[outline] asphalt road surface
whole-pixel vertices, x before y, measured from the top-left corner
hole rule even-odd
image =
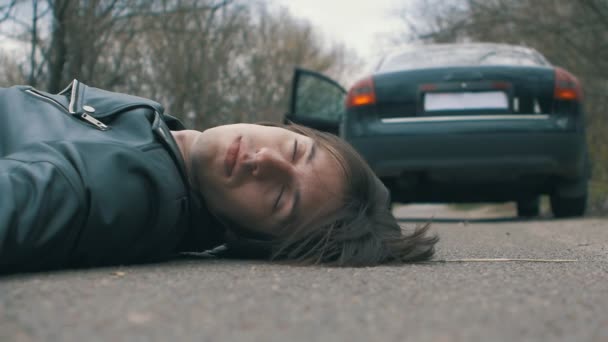
[[[565,220],[541,219],[529,221],[515,220],[513,210],[480,208],[468,211],[456,211],[451,207],[419,205],[395,208],[395,212],[409,228],[434,216],[434,230],[441,235],[436,260],[481,258],[560,259],[576,260],[571,262],[500,261],[456,261],[363,268],[298,267],[261,262],[191,258],[158,264],[17,275],[0,278],[0,341],[340,341],[608,341],[608,218],[592,218]]]

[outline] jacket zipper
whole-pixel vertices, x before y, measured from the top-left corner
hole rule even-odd
[[[43,95],[38,93],[37,91],[30,89],[26,89],[25,92],[35,96],[51,102],[60,108],[68,114],[68,110],[59,102],[54,99]]]
[[[108,130],[108,126],[104,124],[100,121],[93,117],[91,114],[95,112],[95,108],[85,105],[83,107],[84,112],[78,116],[84,120],[98,128],[100,130],[104,131]],[[79,81],[74,78],[72,85],[70,101],[69,106],[69,110],[72,115],[77,115],[74,107],[76,106],[79,90]]]
[[[75,78],[72,83],[71,94],[70,98],[69,107],[68,108],[70,113],[74,114],[75,112],[74,105],[75,107],[77,97],[78,95],[78,89],[79,83]]]
[[[103,123],[92,116],[89,114],[94,112],[93,111],[89,112],[85,110],[85,112],[80,115],[80,118],[95,126],[100,130],[104,131],[108,130],[108,126]]]
[[[65,108],[62,104],[54,99],[41,94],[36,91],[32,89],[25,89],[26,92],[35,96],[51,102],[63,110],[67,114],[80,119],[94,126],[98,129],[104,131],[108,130],[108,126],[96,119],[91,114],[95,111],[89,111],[85,110],[82,114],[78,114],[73,111],[73,106],[75,102],[75,91],[76,87],[73,87],[72,91],[72,95],[69,109]]]

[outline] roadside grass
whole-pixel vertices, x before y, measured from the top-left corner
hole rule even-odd
[[[466,212],[479,211],[490,212],[494,214],[501,215],[511,215],[516,212],[515,203],[513,202],[506,202],[502,203],[452,203],[448,204],[448,207],[453,210]]]
[[[591,182],[589,183],[588,214],[601,215],[608,215],[608,184],[594,179],[592,178]]]
[[[589,152],[592,165],[592,176],[589,183],[588,214],[595,215],[608,215],[608,136],[606,133],[608,130],[608,121],[604,118],[599,119],[596,115],[587,127]]]
[[[585,216],[604,216],[608,214],[608,187],[604,184],[597,185],[590,181],[588,204],[588,209]],[[465,212],[470,211],[475,211],[485,209],[488,211],[498,214],[516,213],[516,206],[515,202],[506,202],[504,203],[454,203],[448,204],[449,208],[453,210]],[[549,195],[542,195],[540,205],[540,217],[552,217],[552,213],[550,203]]]
[[[487,205],[489,205],[485,203],[452,203],[454,204],[449,204],[449,207],[454,210],[463,211],[467,211],[481,208]]]
[[[448,205],[451,209],[459,211],[471,211],[482,210],[484,209],[490,212],[497,214],[516,214],[516,202],[505,202],[503,203],[453,203]],[[543,194],[540,199],[540,217],[551,217],[552,215],[550,204],[549,196]]]

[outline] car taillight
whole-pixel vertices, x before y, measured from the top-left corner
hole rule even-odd
[[[374,87],[373,78],[370,76],[358,81],[352,86],[348,92],[346,100],[346,108],[356,107],[374,104],[376,103],[376,97]]]
[[[554,98],[560,100],[565,100],[569,101],[582,99],[582,89],[579,80],[575,76],[571,74],[563,68],[555,67],[555,79]]]

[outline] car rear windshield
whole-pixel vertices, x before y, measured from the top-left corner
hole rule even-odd
[[[522,47],[500,45],[484,44],[455,45],[447,44],[445,45],[432,45],[413,48],[407,51],[395,54],[388,57],[379,65],[378,71],[408,70],[449,66],[505,65],[524,66],[549,66],[550,64],[544,57],[534,50]]]

